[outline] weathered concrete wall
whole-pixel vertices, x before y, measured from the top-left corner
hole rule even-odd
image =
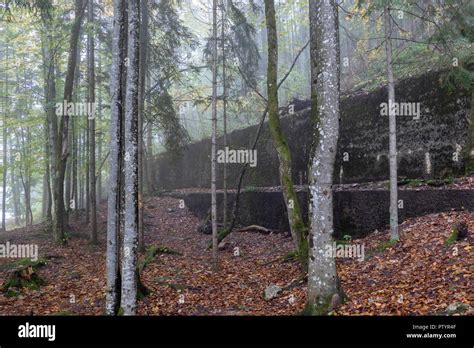
[[[398,117],[399,176],[414,178],[425,177],[443,177],[463,171],[464,163],[460,154],[458,162],[453,161],[453,155],[459,148],[463,149],[466,143],[468,126],[467,121],[470,105],[470,95],[462,91],[455,94],[449,94],[440,86],[440,73],[430,73],[423,76],[399,82],[396,89],[396,101],[421,103],[421,115],[419,120],[404,116]],[[361,93],[343,99],[341,106],[341,130],[335,174],[337,183],[359,182],[388,179],[388,117],[380,116],[380,104],[387,101],[387,92],[385,88],[381,88],[369,94]],[[190,145],[182,158],[173,161],[168,154],[164,154],[151,164],[154,175],[155,191],[183,188],[210,186],[210,141],[207,139]],[[305,184],[311,134],[311,128],[309,120],[309,102],[305,101],[295,106],[295,114],[282,117],[282,128],[287,137],[293,155],[293,177],[296,184]],[[275,186],[279,184],[277,155],[273,147],[267,124],[265,124],[257,148],[258,162],[256,167],[248,169],[242,187],[255,186]],[[228,136],[228,143],[231,149],[250,149],[258,126],[253,126],[248,128],[232,132]],[[229,188],[236,187],[241,168],[241,164],[228,164]],[[219,169],[217,186],[222,187],[222,165],[218,165]],[[348,157],[348,161],[343,161],[344,154]],[[426,170],[430,166],[430,173]]]
[[[335,238],[341,238],[346,234],[356,237],[362,237],[377,229],[381,229],[387,226],[389,219],[389,192],[385,190],[349,190],[334,192],[334,218]],[[404,205],[403,209],[399,209],[399,218],[400,222],[413,217],[455,209],[463,209],[469,211],[474,211],[474,190],[448,189],[435,189],[431,190],[399,190],[399,199],[403,200]],[[282,193],[278,192],[254,191],[250,192],[242,192],[237,221],[242,226],[257,224],[278,231],[289,231],[288,221]],[[171,196],[183,199],[186,206],[201,219],[205,219],[210,208],[211,200],[210,194],[205,192],[198,192],[181,194],[174,192]],[[304,217],[307,221],[308,201],[308,192],[299,192],[298,196],[303,209]],[[222,201],[222,194],[218,194],[217,198],[219,207]],[[235,194],[230,194],[230,202],[234,200]],[[218,214],[222,212],[219,208]]]

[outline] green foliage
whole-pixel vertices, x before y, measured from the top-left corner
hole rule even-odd
[[[472,58],[472,26],[474,12],[472,2],[466,1],[447,1],[440,4],[427,4],[423,6],[418,5],[414,2],[405,0],[356,0],[352,10],[368,23],[361,34],[369,40],[377,42],[377,46],[369,49],[365,41],[358,41],[358,52],[361,57],[367,56],[367,71],[354,77],[354,90],[362,89],[369,91],[386,84],[386,66],[383,34],[382,12],[385,5],[390,5],[393,24],[392,28],[394,56],[394,74],[397,79],[402,79],[422,74],[428,71],[437,70],[447,70],[446,77],[443,81],[450,92],[461,89],[471,90],[473,84],[472,69],[468,68],[468,63]],[[344,25],[350,26],[355,17],[351,14],[347,16]],[[416,22],[415,33],[411,29],[410,22]],[[422,32],[416,32],[417,28],[421,28]],[[459,60],[459,66],[453,62]]]
[[[179,158],[186,147],[190,140],[188,132],[181,124],[175,109],[173,99],[166,89],[163,89],[151,96],[147,111],[148,112],[147,117],[152,124],[162,131],[164,145],[167,151],[172,154],[175,158]]]
[[[459,233],[456,226],[453,226],[452,231],[450,235],[445,241],[445,246],[449,246],[455,243],[458,237],[458,233]]]
[[[53,9],[53,5],[51,0],[5,0],[4,4],[0,5],[0,21],[5,20],[13,21],[13,14],[12,10],[17,9],[26,11],[45,19],[49,19],[51,16],[51,12]]]
[[[12,270],[13,269],[21,267],[35,267],[33,268],[41,267],[47,264],[47,262],[46,258],[38,258],[38,260],[34,261],[29,258],[22,258],[11,262],[0,265],[0,271]]]
[[[146,120],[157,129],[165,149],[175,156],[173,158],[179,158],[190,139],[188,132],[181,124],[180,116],[176,111],[174,99],[170,92],[173,82],[180,81],[183,74],[181,67],[184,63],[186,55],[183,54],[183,46],[192,51],[196,44],[196,40],[188,28],[184,25],[177,12],[179,2],[167,0],[158,2],[151,2],[149,7],[150,13],[149,33],[150,35],[149,56],[147,64],[148,71],[152,71],[157,82],[146,91],[145,114]]]

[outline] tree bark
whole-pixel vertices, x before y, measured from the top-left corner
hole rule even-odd
[[[56,149],[56,166],[54,170],[56,174],[54,184],[54,208],[53,231],[56,243],[65,244],[64,231],[65,227],[64,186],[65,172],[68,154],[68,130],[69,116],[66,111],[61,118],[59,129],[59,135],[56,137],[58,142],[54,142]],[[69,44],[69,52],[64,90],[63,99],[67,103],[71,102],[74,82],[74,75],[77,57],[78,41],[84,13],[85,7],[82,0],[75,0],[75,19],[72,26]]]
[[[288,144],[281,128],[278,107],[278,87],[277,80],[278,58],[278,44],[274,0],[265,0],[265,11],[267,32],[268,50],[267,80],[268,102],[269,127],[274,146],[277,152],[279,161],[279,172],[281,187],[283,194],[287,211],[291,234],[295,245],[295,249],[298,253],[301,264],[305,271],[307,268],[308,260],[307,227],[303,220],[299,202],[293,186],[291,168],[292,162],[290,150]]]
[[[8,96],[8,88],[9,84],[8,73],[6,73],[5,84],[5,99],[2,99],[3,123],[3,148],[2,146],[3,154],[3,175],[2,198],[2,231],[6,231],[6,214],[7,176],[8,169],[7,146],[8,141],[7,114],[7,106],[9,109]],[[5,44],[6,71],[8,71],[8,44]]]
[[[52,221],[52,208],[53,200],[51,186],[54,175],[51,169],[55,161],[53,157],[53,138],[50,137],[57,132],[57,119],[54,108],[55,97],[56,91],[54,71],[55,71],[55,58],[52,52],[53,44],[49,22],[46,19],[43,23],[43,28],[45,32],[42,36],[43,43],[42,44],[43,48],[42,52],[43,60],[43,70],[44,86],[45,100],[44,109],[46,114],[45,123],[45,173],[43,189],[44,216],[47,221]]]
[[[213,41],[212,45],[212,125],[211,148],[211,210],[212,232],[212,266],[214,271],[217,272],[218,268],[218,247],[217,224],[217,219],[216,186],[216,150],[217,116],[217,0],[213,0],[212,21],[213,25],[212,32],[212,37]]]
[[[322,1],[310,0],[311,15],[310,13],[311,28],[310,35],[313,42],[311,53],[312,63],[317,59],[316,71],[313,75],[316,91],[312,94],[313,98],[318,98],[312,102],[317,107],[317,132],[312,136],[318,138],[314,156],[311,161],[310,182],[310,191],[311,229],[309,237],[310,250],[308,280],[308,291],[307,308],[310,314],[325,314],[332,310],[331,306],[335,297],[340,296],[341,292],[337,275],[335,259],[327,250],[333,246],[333,196],[332,189],[334,168],[339,132],[339,53],[337,7],[336,0]]]
[[[139,103],[138,107],[139,119],[139,134],[138,138],[139,154],[139,164],[138,168],[139,172],[138,198],[139,212],[139,248],[142,252],[145,250],[143,214],[143,205],[144,171],[145,166],[144,159],[144,143],[143,139],[144,135],[144,106],[147,59],[148,37],[148,9],[146,0],[141,0],[140,3],[141,18],[140,27],[140,41],[139,64],[140,68],[139,77]]]
[[[223,95],[223,136],[222,134],[223,142],[223,148],[225,149],[227,146],[227,96],[226,73],[226,55],[225,40],[226,14],[224,0],[222,0],[221,9],[222,16],[221,31],[221,39],[222,61],[222,73]],[[226,230],[228,223],[227,224],[228,217],[228,203],[227,180],[227,164],[224,160],[223,167],[223,229]]]
[[[396,115],[393,111],[392,105],[395,103],[395,90],[393,73],[392,46],[391,40],[392,26],[389,4],[384,7],[384,22],[385,44],[387,64],[389,111],[389,155],[390,177],[390,230],[391,240],[398,241],[399,239],[398,224],[398,200],[397,177],[397,150],[396,127]]]
[[[89,201],[91,219],[90,224],[90,242],[93,244],[97,244],[97,210],[96,187],[96,171],[95,150],[96,146],[95,139],[95,114],[91,115],[88,115],[89,141],[89,175],[90,187],[89,191],[90,195],[90,203]],[[89,31],[88,36],[88,101],[91,105],[95,105],[95,63],[94,32]],[[88,22],[93,25],[94,23],[94,0],[88,0]]]
[[[121,225],[120,221],[123,208],[121,198],[121,179],[123,168],[121,153],[123,134],[122,122],[124,115],[124,109],[125,101],[123,97],[124,93],[124,87],[122,83],[125,72],[125,60],[126,56],[125,51],[126,29],[127,25],[126,20],[126,6],[124,0],[114,0],[114,22],[112,38],[112,64],[110,80],[111,108],[110,135],[109,180],[108,200],[107,223],[107,259],[106,263],[107,273],[106,302],[106,315],[113,315],[118,314],[121,285],[121,278],[119,265],[120,237],[120,233]]]
[[[140,19],[139,1],[130,1],[128,5],[128,59],[129,65],[127,71],[127,76],[125,114],[125,221],[123,247],[121,305],[124,315],[136,315],[137,291],[137,267],[138,229],[139,217],[138,210],[138,161],[139,157],[138,140],[138,118],[139,71]]]

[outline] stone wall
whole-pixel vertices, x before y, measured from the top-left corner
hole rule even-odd
[[[470,95],[462,91],[450,95],[440,82],[441,73],[432,72],[420,77],[408,79],[398,83],[396,89],[396,101],[401,102],[412,102],[421,104],[421,114],[419,120],[405,116],[399,116],[397,129],[399,160],[399,175],[411,178],[430,177],[443,177],[463,172],[464,166],[462,154],[467,138]],[[362,92],[343,98],[341,102],[341,128],[335,172],[335,183],[363,182],[387,179],[389,174],[388,163],[388,117],[380,115],[380,104],[387,101],[387,88],[380,88],[371,93]],[[197,187],[206,188],[210,187],[210,140],[206,139],[189,145],[181,158],[174,159],[166,153],[159,156],[150,166],[153,173],[155,191]],[[295,113],[291,115],[285,114],[281,119],[282,127],[291,149],[293,160],[293,179],[296,184],[307,184],[306,175],[312,131],[309,119],[310,107],[309,101],[300,101],[295,107]],[[267,124],[265,124],[257,148],[257,167],[248,169],[244,180],[243,187],[279,186],[278,161],[272,142]],[[254,126],[234,131],[228,135],[228,146],[233,149],[250,149],[258,126]],[[228,164],[228,187],[235,188],[240,174],[241,164]],[[218,165],[218,188],[222,187],[222,165]],[[453,161],[453,155],[457,150],[459,154],[459,161]]]
[[[375,230],[387,227],[389,220],[389,190],[347,190],[334,192],[334,232],[335,238],[341,238],[346,234],[356,237],[362,237]],[[400,223],[409,218],[437,212],[448,211],[452,209],[474,211],[474,190],[450,189],[442,189],[420,190],[411,189],[399,191],[399,199],[403,200],[403,208],[399,210],[399,219]],[[288,221],[282,193],[278,191],[258,191],[254,191],[241,193],[237,223],[242,226],[257,224],[278,231],[289,231]],[[205,219],[209,212],[211,204],[210,192],[202,192],[182,193],[174,192],[169,195],[184,200],[185,206],[200,219]],[[298,196],[306,222],[307,221],[308,201],[308,193],[304,191],[299,191]],[[222,194],[218,192],[217,199],[218,205],[221,206]],[[232,203],[236,194],[230,192],[229,199]],[[221,222],[221,209],[218,209],[218,217]]]

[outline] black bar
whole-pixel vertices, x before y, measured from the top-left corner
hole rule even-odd
[[[181,344],[191,345],[230,344],[282,344],[292,346],[296,344],[346,344],[350,345],[361,344],[405,344],[430,346],[441,345],[473,347],[473,317],[457,316],[383,317],[240,317],[101,317],[12,316],[0,318],[0,344],[1,348],[19,345],[26,346],[77,344],[117,345],[124,344],[136,346],[142,344],[151,344],[158,346]],[[55,325],[55,341],[50,341],[46,338],[18,338],[20,325],[28,323],[37,325]],[[409,338],[406,334],[419,334],[427,336],[420,338]],[[432,335],[446,335],[457,336],[436,338]]]

